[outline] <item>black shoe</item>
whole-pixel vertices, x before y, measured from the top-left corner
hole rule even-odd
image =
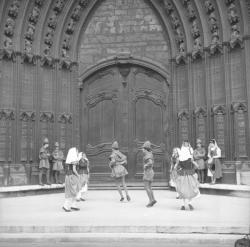
[[[181,210],[185,210],[185,206],[183,206],[182,205]]]
[[[71,212],[71,210],[67,209],[64,207],[61,208],[66,212]]]
[[[126,196],[127,200],[128,201],[132,200],[131,199],[129,195]]]
[[[71,210],[78,211],[80,210],[80,208],[72,207],[71,206]]]
[[[148,207],[148,208],[153,206],[154,204],[155,203],[151,202],[145,206]]]
[[[124,201],[124,197],[123,196],[120,200],[121,202]]]
[[[85,199],[81,198],[79,199],[82,201],[87,201]]]
[[[194,207],[190,204],[188,204],[190,210],[193,211],[194,209]]]
[[[152,201],[152,206],[158,202],[155,200]]]

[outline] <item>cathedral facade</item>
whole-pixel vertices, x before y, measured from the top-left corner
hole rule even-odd
[[[38,175],[38,154],[44,138],[49,138],[51,153],[55,142],[59,142],[65,154],[70,147],[75,146],[85,151],[90,160],[92,179],[99,182],[110,181],[110,170],[108,163],[112,142],[117,139],[121,151],[128,156],[128,181],[141,181],[143,169],[142,165],[141,146],[146,139],[151,141],[155,158],[156,181],[167,181],[169,177],[169,165],[172,149],[187,138],[194,147],[197,138],[201,139],[206,148],[210,138],[215,138],[222,151],[223,175],[222,182],[240,184],[249,179],[250,167],[250,32],[250,0],[1,0],[0,6],[0,185],[16,185],[37,183]]]

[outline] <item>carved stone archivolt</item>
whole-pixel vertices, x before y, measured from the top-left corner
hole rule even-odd
[[[58,122],[60,123],[67,124],[71,124],[72,122],[72,114],[70,113],[63,113],[59,115],[58,118]]]
[[[15,115],[14,110],[10,109],[0,109],[0,120],[13,120],[15,119]]]
[[[213,115],[225,115],[226,113],[226,109],[225,105],[214,105],[211,110]]]
[[[19,120],[26,122],[30,122],[35,121],[35,112],[33,111],[22,111],[20,114],[19,118],[21,119]]]
[[[54,114],[51,112],[40,112],[40,122],[42,122],[53,123],[54,121]]]
[[[13,48],[13,44],[12,39],[6,36],[4,39],[4,45],[3,49],[0,50],[0,59],[12,60],[14,63],[16,60],[16,56],[17,52],[15,52]]]
[[[109,91],[105,92],[101,92],[95,95],[88,96],[87,99],[87,100],[86,104],[90,107],[92,107],[96,105],[100,102],[104,100],[111,100],[115,102],[117,99],[118,98],[117,93],[116,91],[112,91],[108,92]]]

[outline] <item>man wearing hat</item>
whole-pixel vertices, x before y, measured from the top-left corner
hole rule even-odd
[[[50,154],[48,149],[49,145],[49,141],[48,138],[45,138],[43,142],[43,146],[40,148],[39,155],[39,161],[40,159],[39,166],[39,185],[44,185],[42,181],[42,177],[45,172],[46,175],[46,184],[51,185],[49,177],[50,175],[50,167],[49,160]]]
[[[143,144],[142,149],[143,153],[143,157],[144,171],[143,178],[145,189],[147,193],[149,199],[149,203],[145,206],[147,207],[151,207],[157,202],[155,199],[154,194],[152,190],[152,184],[154,176],[153,166],[154,164],[154,160],[150,141],[147,141]]]
[[[59,178],[60,174],[60,172],[64,169],[63,166],[64,155],[62,151],[59,147],[59,143],[57,142],[55,142],[55,149],[52,154],[53,162],[53,172],[55,183],[58,184],[58,183],[60,184],[62,183]]]

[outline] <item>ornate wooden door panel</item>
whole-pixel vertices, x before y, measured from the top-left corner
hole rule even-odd
[[[92,180],[101,181],[110,180],[110,169],[108,166],[108,160],[111,150],[111,145],[114,140],[119,141],[120,150],[128,156],[128,164],[127,168],[129,172],[128,179],[133,180],[141,179],[143,169],[141,148],[142,144],[145,140],[150,140],[153,144],[153,150],[155,157],[155,172],[158,179],[166,179],[167,171],[164,156],[165,148],[164,125],[167,125],[166,110],[166,99],[168,94],[168,90],[165,80],[155,72],[146,70],[136,66],[127,65],[122,67],[113,67],[95,74],[95,75],[85,81],[82,93],[82,132],[81,141],[82,147],[86,147],[86,151],[91,163],[91,174]]]
[[[141,148],[144,141],[151,140],[155,160],[154,171],[155,169],[156,178],[161,179],[166,179],[168,169],[166,168],[165,153],[165,139],[164,126],[168,126],[167,119],[166,101],[168,96],[168,87],[165,80],[158,73],[140,68],[134,68],[133,72],[133,90],[131,104],[133,114],[131,120],[133,124],[132,135],[134,146],[131,159],[134,164],[133,174],[135,178],[141,178],[143,172],[142,155]]]

